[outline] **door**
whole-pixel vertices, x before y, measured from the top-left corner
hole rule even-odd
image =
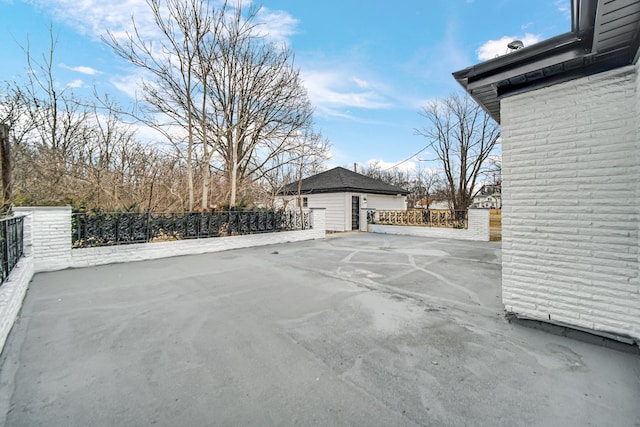
[[[360,197],[358,196],[352,196],[352,230],[359,230],[360,228]]]

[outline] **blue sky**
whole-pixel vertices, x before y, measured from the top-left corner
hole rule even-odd
[[[315,110],[315,123],[332,145],[331,166],[364,163],[374,160],[389,166],[406,159],[426,145],[426,139],[414,135],[414,129],[426,124],[418,112],[424,103],[461,90],[450,73],[506,52],[506,42],[515,39],[524,39],[526,46],[570,30],[570,0],[402,0],[394,2],[375,0],[265,0],[254,4],[262,7],[259,16],[271,38],[286,41],[295,52],[295,65],[299,67]],[[47,53],[49,27],[59,34],[54,69],[58,86],[88,93],[95,86],[99,92],[107,93],[124,103],[130,102],[137,80],[136,70],[116,57],[99,39],[106,30],[121,31],[127,28],[132,13],[144,25],[147,9],[144,0],[0,0],[0,44],[3,48],[2,63],[2,80],[13,80],[24,74],[26,65],[23,53],[17,43],[26,44],[28,38],[32,54]],[[414,159],[403,164],[402,168],[414,169],[419,162]],[[426,150],[419,157],[431,158]]]

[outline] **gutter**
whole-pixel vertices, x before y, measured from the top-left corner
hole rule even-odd
[[[569,32],[519,50],[475,65],[459,71],[452,73],[454,78],[466,89],[469,80],[476,80],[480,78],[484,75],[490,76],[501,72],[513,72],[513,65],[524,66],[545,59],[550,59],[556,56],[569,53],[573,53],[573,58],[583,55],[589,51],[591,46],[591,36],[587,39],[578,37],[573,32]]]

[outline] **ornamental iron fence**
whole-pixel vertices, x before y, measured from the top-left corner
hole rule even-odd
[[[367,219],[369,224],[386,225],[415,226],[436,227],[462,229],[468,228],[468,218],[467,211],[457,210],[409,210],[405,211],[393,210],[376,210],[367,212]]]
[[[13,217],[0,219],[0,258],[2,266],[1,278],[3,283],[23,255],[24,245],[23,241],[24,229],[24,217]]]
[[[309,212],[279,211],[228,211],[173,213],[148,213],[108,212],[76,213],[72,215],[72,248],[81,248],[130,244],[230,236],[312,229]]]

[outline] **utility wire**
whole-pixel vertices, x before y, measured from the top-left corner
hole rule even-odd
[[[386,171],[392,169],[393,169],[404,163],[405,163],[414,158],[419,154],[421,153],[430,147],[430,145],[428,145],[423,148],[414,154],[404,160],[401,161],[393,165],[382,170],[382,171]],[[436,161],[439,159],[430,159],[428,160],[419,160],[422,161]]]

